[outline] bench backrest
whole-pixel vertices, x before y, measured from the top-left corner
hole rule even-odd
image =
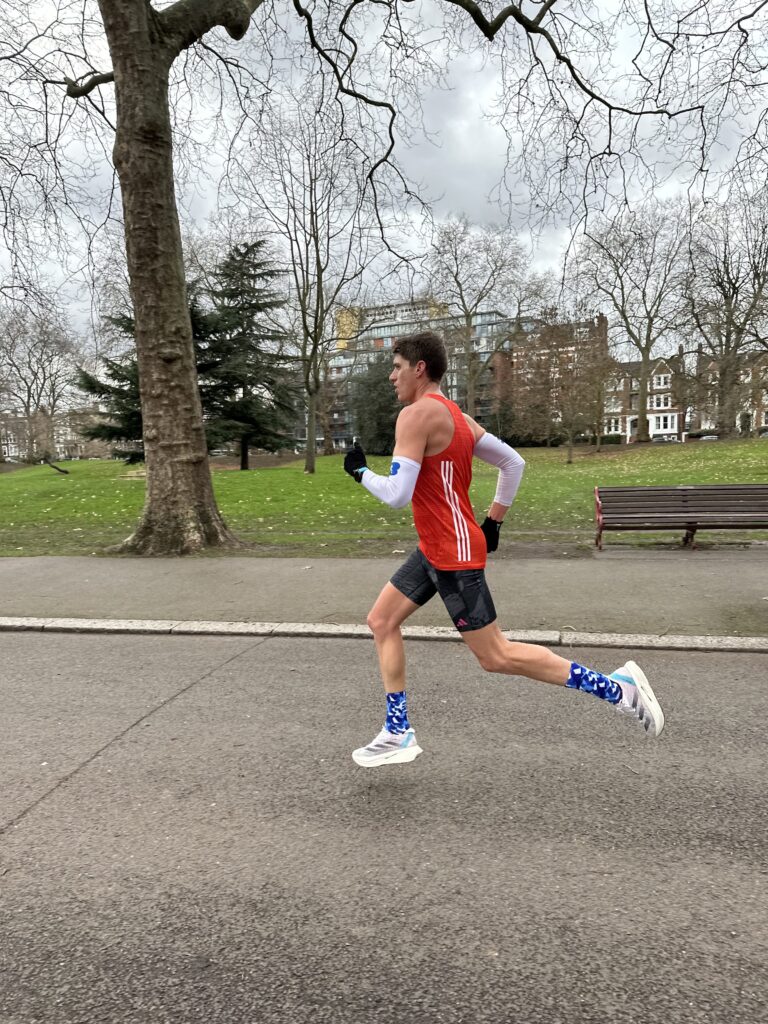
[[[768,514],[768,484],[727,484],[658,486],[596,487],[595,494],[603,513],[639,511],[678,512],[696,513],[701,512],[735,512]]]

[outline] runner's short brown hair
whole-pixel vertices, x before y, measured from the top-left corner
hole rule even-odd
[[[420,361],[424,361],[426,365],[426,372],[431,381],[440,383],[447,370],[447,356],[444,341],[436,332],[427,331],[403,336],[393,347],[393,354],[400,354],[409,364],[414,365]]]

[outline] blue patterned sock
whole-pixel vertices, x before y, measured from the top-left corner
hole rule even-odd
[[[603,674],[575,663],[571,663],[570,674],[566,686],[570,688],[574,688],[593,695],[612,704],[616,704],[620,702],[622,695],[621,685]]]
[[[406,691],[402,691],[395,693],[386,693],[387,707],[385,727],[390,733],[397,734],[405,733],[410,727],[408,719],[406,701]]]

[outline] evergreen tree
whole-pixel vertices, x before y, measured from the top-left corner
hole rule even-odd
[[[369,454],[387,455],[393,452],[396,420],[400,409],[394,389],[389,379],[392,369],[392,359],[388,353],[380,353],[369,365],[363,374],[353,377],[350,387],[350,404],[355,424],[355,433],[364,449]]]
[[[208,293],[213,306],[199,332],[196,345],[197,363],[209,449],[229,440],[238,439],[240,448],[241,469],[247,469],[249,445],[275,450],[285,444],[285,434],[294,422],[298,386],[280,349],[284,337],[266,322],[265,313],[284,304],[271,287],[281,274],[263,255],[264,241],[257,242],[234,246],[213,274],[213,286]]]
[[[104,358],[105,378],[100,379],[82,368],[78,369],[77,386],[86,393],[93,396],[108,409],[110,420],[83,427],[83,435],[92,440],[102,440],[109,443],[127,443],[128,447],[115,447],[113,454],[130,462],[143,461],[142,422],[139,391],[137,362],[135,358],[121,361]]]
[[[279,353],[281,336],[266,323],[264,313],[281,305],[281,301],[268,285],[280,274],[261,254],[264,242],[234,247],[213,273],[213,285],[208,291],[195,282],[188,286],[190,314],[208,451],[236,439],[240,446],[241,469],[248,469],[248,446],[277,450],[284,444],[294,418],[299,389],[285,357]],[[120,361],[104,360],[106,379],[102,380],[80,369],[80,388],[100,399],[107,407],[109,420],[87,429],[86,436],[105,440],[135,442],[143,437],[136,358],[132,356]],[[134,323],[130,315],[120,315],[109,320],[126,334],[133,337]],[[117,455],[138,459],[143,448],[140,443],[127,450],[115,449]]]

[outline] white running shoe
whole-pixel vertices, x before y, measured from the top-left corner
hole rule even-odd
[[[659,737],[665,724],[663,711],[645,675],[635,662],[629,661],[622,667],[611,673],[610,678],[619,683],[622,691],[622,699],[615,707],[622,713],[639,720],[649,737]]]
[[[357,765],[364,767],[373,767],[393,763],[404,763],[413,761],[423,750],[417,744],[414,730],[410,728],[404,733],[394,734],[383,728],[380,732],[367,746],[356,749],[351,755]]]

